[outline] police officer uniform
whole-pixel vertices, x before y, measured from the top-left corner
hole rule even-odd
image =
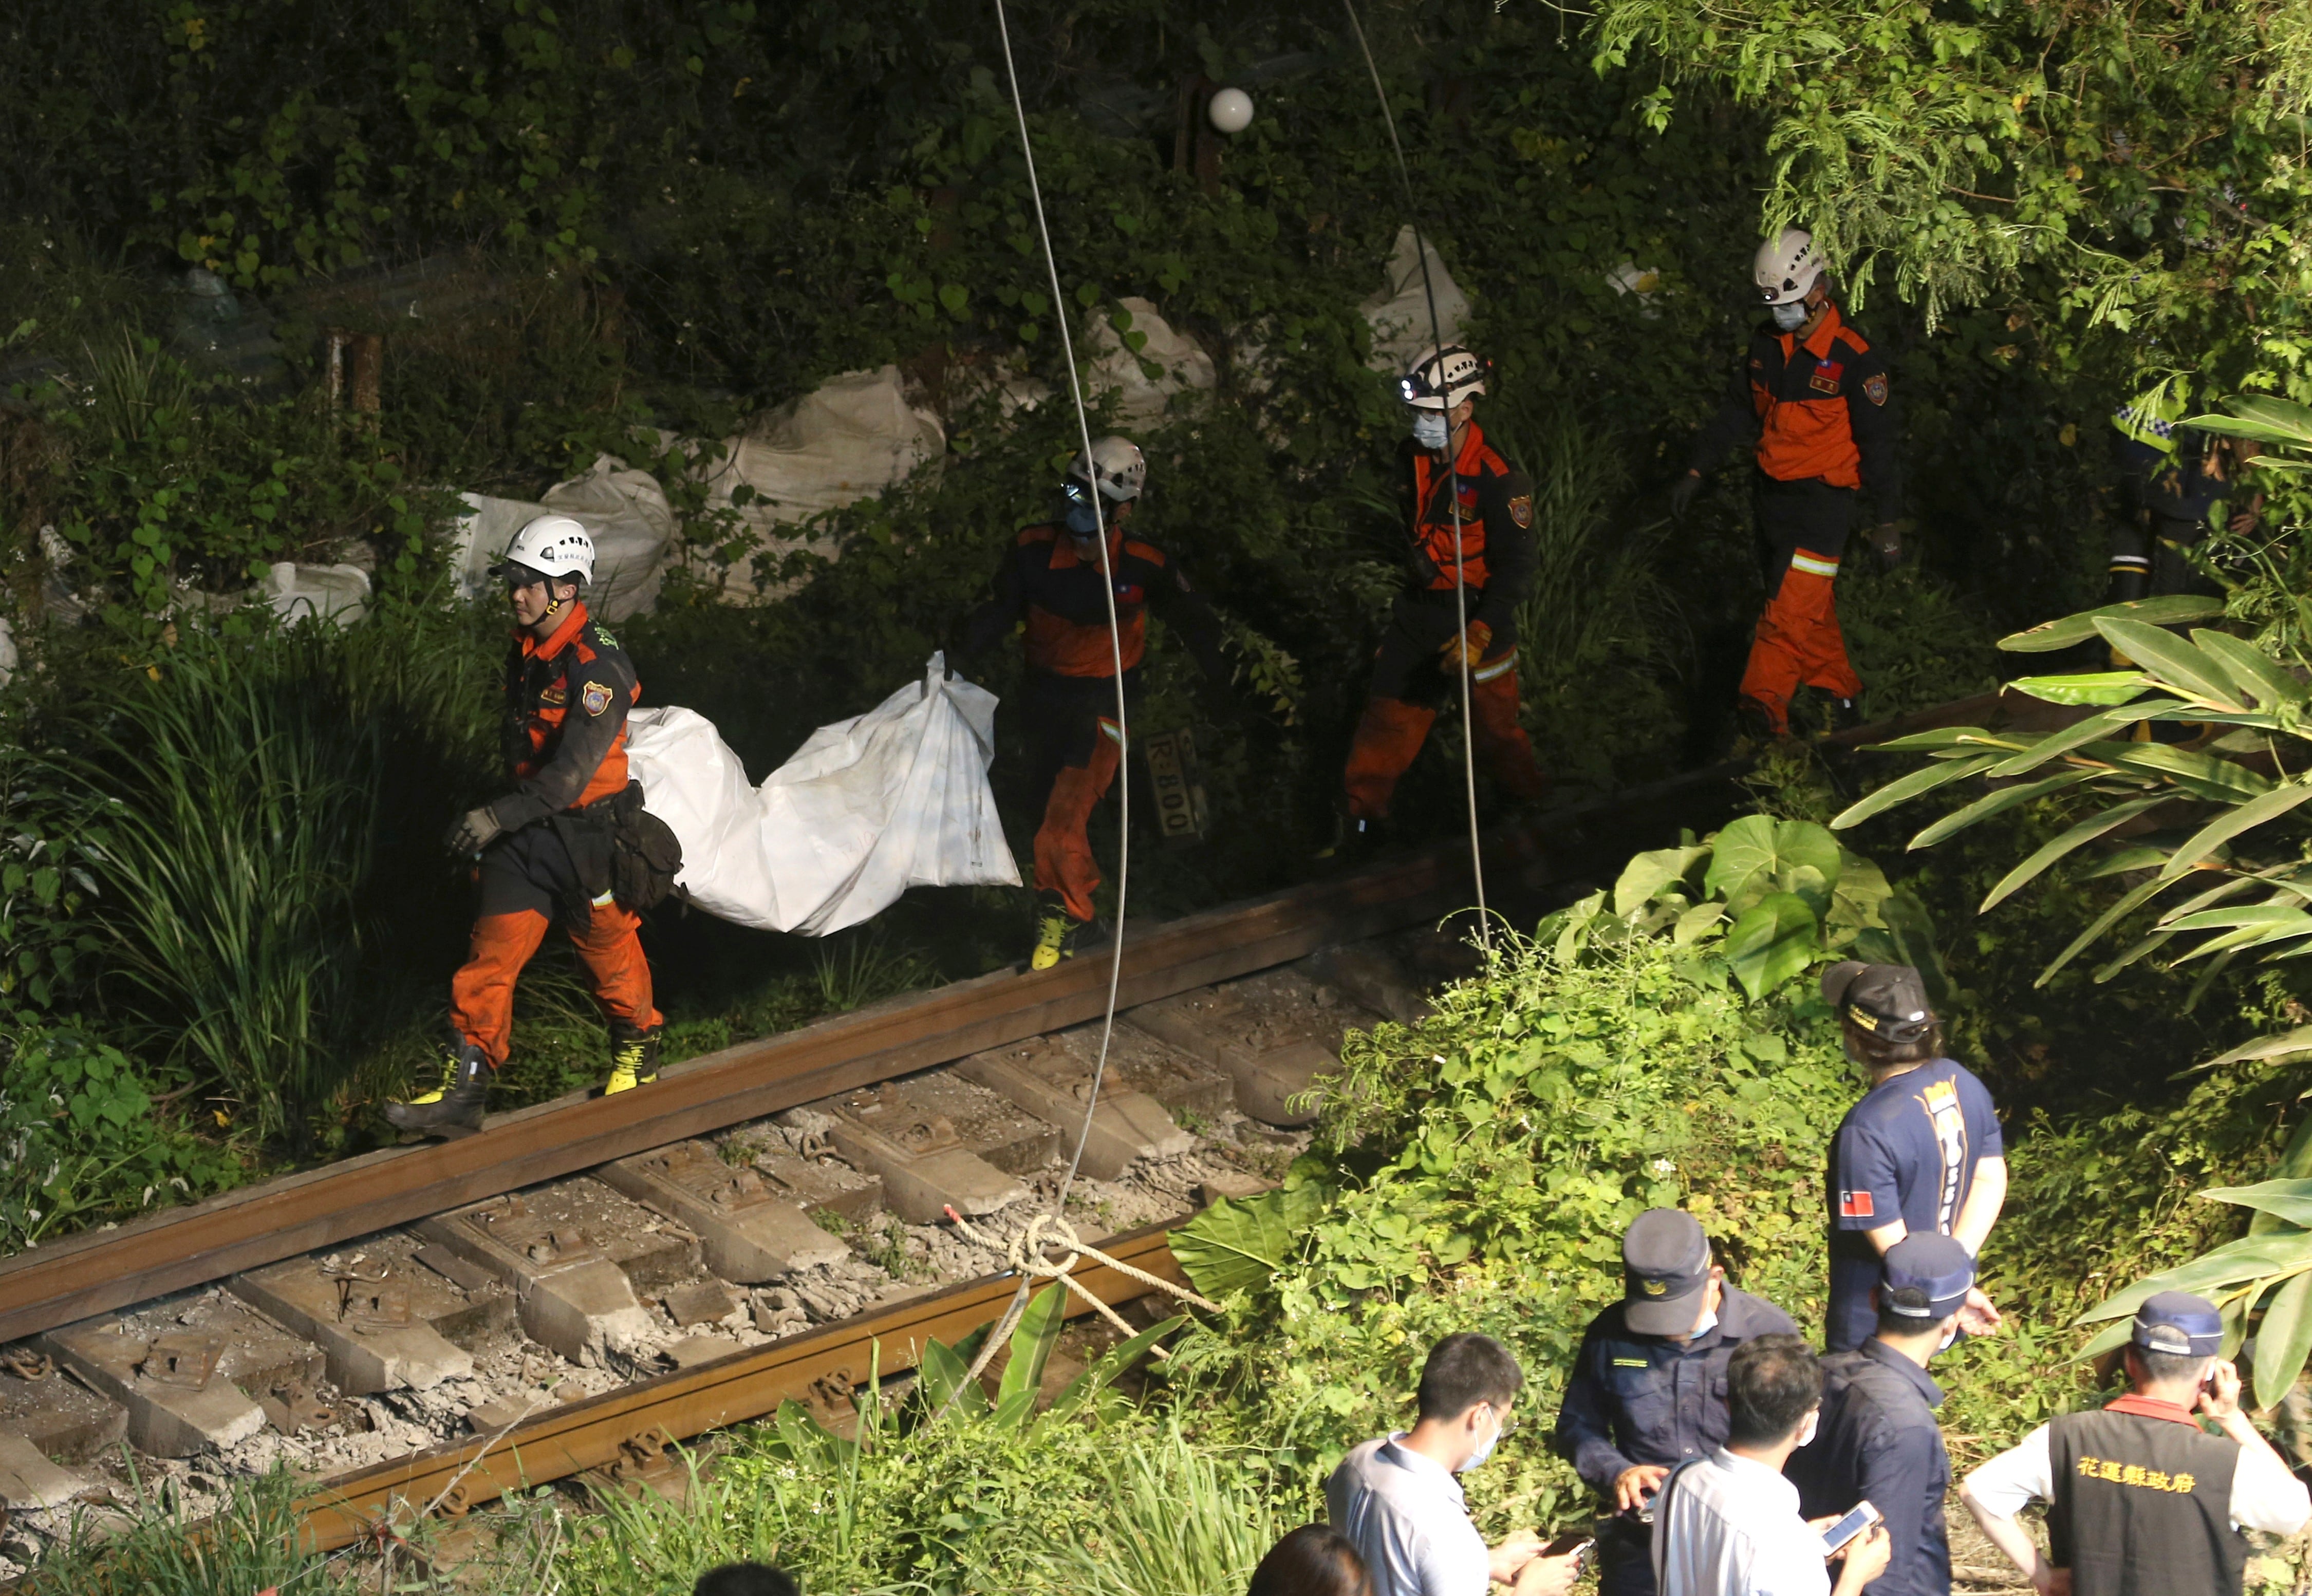
[[[2030,1499],[2047,1502],[2048,1565],[2070,1571],[2071,1596],[2238,1596],[2249,1548],[2244,1529],[2292,1536],[2312,1514],[2305,1486],[2236,1411],[2221,1421],[2240,1438],[2207,1434],[2193,1409],[2132,1391],[2097,1410],[2059,1417],[1975,1471],[1966,1482],[1965,1497],[1978,1517],[2009,1521]],[[2222,1321],[2214,1305],[2188,1293],[2157,1293],[2139,1307],[2130,1331],[2135,1347],[2176,1356],[2213,1357],[2223,1341]]]
[[[1890,1565],[1865,1588],[1866,1596],[1948,1596],[1952,1577],[1944,1504],[1952,1473],[1935,1414],[1945,1395],[1922,1365],[1875,1336],[1855,1350],[1824,1356],[1825,1391],[1817,1438],[1793,1453],[1783,1470],[1800,1491],[1802,1515],[1808,1519],[1843,1514],[1866,1499],[1881,1513],[1892,1542]],[[1975,1278],[1974,1261],[1951,1237],[1930,1234],[1906,1237],[1891,1248],[1882,1262],[1879,1301],[1922,1330],[1954,1316],[1965,1304]]]
[[[1687,469],[1706,475],[1741,441],[1755,439],[1752,493],[1765,563],[1766,601],[1738,693],[1775,736],[1787,732],[1789,705],[1800,685],[1811,685],[1851,703],[1862,686],[1847,656],[1836,614],[1834,586],[1859,499],[1870,498],[1876,524],[1892,523],[1900,513],[1900,462],[1888,372],[1884,360],[1831,302],[1824,304],[1819,325],[1803,337],[1765,323],[1756,329],[1719,410],[1695,438]]]
[[[2210,531],[2210,516],[2217,503],[2238,498],[2238,486],[2226,477],[2219,444],[2181,420],[2191,408],[2188,385],[2177,379],[2137,396],[2118,407],[2110,419],[2118,435],[2115,456],[2123,484],[2122,514],[2114,527],[2110,559],[2111,598],[2118,603],[2154,596],[2192,593],[2217,594],[2220,589],[2190,564],[2185,554]]]
[[[1683,1210],[1659,1208],[1640,1215],[1625,1236],[1625,1295],[1591,1321],[1578,1351],[1559,1412],[1554,1446],[1612,1506],[1617,1479],[1636,1465],[1674,1467],[1723,1444],[1729,1435],[1726,1369],[1740,1343],[1762,1335],[1795,1333],[1794,1322],[1782,1310],[1730,1285],[1722,1285],[1714,1317],[1703,1322],[1712,1277],[1711,1251],[1700,1223]],[[1635,1513],[1616,1513],[1600,1522],[1598,1552],[1605,1596],[1655,1596],[1650,1523]]]

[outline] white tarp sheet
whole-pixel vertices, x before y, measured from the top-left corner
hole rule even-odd
[[[741,763],[703,717],[681,707],[640,709],[630,714],[627,755],[650,811],[671,827],[683,846],[684,864],[679,881],[706,912],[749,927],[819,936],[865,920],[915,885],[1018,885],[1021,877],[1003,834],[986,773],[992,756],[994,695],[962,679],[947,680],[943,655],[933,654],[922,682],[907,684],[867,713],[819,728],[758,788],[749,785]]]
[[[1387,286],[1360,307],[1371,330],[1371,368],[1397,375],[1434,345],[1437,325],[1441,323],[1445,344],[1458,341],[1471,310],[1469,300],[1449,275],[1432,241],[1423,239],[1417,247],[1415,230],[1408,225],[1400,228],[1387,269]],[[1437,317],[1432,322],[1428,295],[1433,287]],[[1421,265],[1425,255],[1429,269],[1426,287]]]
[[[601,455],[586,473],[549,488],[540,502],[512,501],[467,492],[460,495],[469,508],[455,534],[454,552],[462,595],[472,599],[494,589],[488,572],[523,524],[552,510],[574,516],[584,525],[596,547],[595,577],[586,597],[590,613],[612,623],[653,607],[660,589],[662,560],[675,528],[671,505],[655,478],[612,456]]]
[[[1085,340],[1090,361],[1086,387],[1094,393],[1117,391],[1120,415],[1129,423],[1145,425],[1163,418],[1172,396],[1187,389],[1213,389],[1216,381],[1215,367],[1210,356],[1190,338],[1172,328],[1150,300],[1126,296],[1117,302],[1129,327],[1120,334],[1106,318],[1095,322]],[[1158,369],[1152,379],[1143,362]],[[1136,349],[1130,340],[1139,338]]]
[[[735,490],[743,484],[756,495],[739,513],[763,535],[884,491],[944,454],[945,434],[937,414],[909,402],[898,367],[887,364],[880,369],[844,373],[767,415],[746,435],[724,440],[724,457],[704,469],[711,506],[729,506]]]

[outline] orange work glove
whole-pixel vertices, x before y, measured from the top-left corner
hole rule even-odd
[[[1449,639],[1439,650],[1444,668],[1458,670],[1464,663],[1473,669],[1481,662],[1492,641],[1492,632],[1489,624],[1482,622],[1473,622],[1468,626],[1465,635]]]

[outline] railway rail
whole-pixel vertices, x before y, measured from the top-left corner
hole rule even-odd
[[[1090,957],[1043,972],[997,972],[670,1067],[649,1091],[613,1100],[572,1097],[497,1117],[465,1140],[381,1151],[0,1260],[0,1499],[57,1509],[92,1482],[51,1462],[22,1418],[35,1387],[140,1413],[129,1438],[158,1456],[212,1452],[233,1426],[204,1431],[195,1397],[260,1416],[238,1432],[300,1433],[299,1395],[241,1388],[221,1335],[169,1329],[177,1304],[217,1303],[290,1346],[289,1363],[329,1374],[320,1390],[394,1400],[427,1381],[425,1295],[435,1272],[505,1299],[499,1330],[544,1362],[611,1366],[622,1307],[572,1285],[582,1279],[670,1315],[676,1295],[634,1297],[669,1234],[685,1244],[700,1287],[737,1286],[722,1322],[762,1321],[778,1272],[739,1256],[767,1200],[728,1141],[770,1118],[881,1182],[880,1201],[921,1225],[946,1188],[916,1176],[975,1158],[940,1115],[915,1164],[863,1126],[891,1093],[997,1089],[1031,1126],[1069,1120],[1066,1070],[1037,1085],[1004,1060],[1060,1055],[1066,1033],[1102,1013],[1108,962]],[[677,1441],[850,1390],[873,1364],[885,1376],[912,1369],[927,1339],[950,1342],[996,1316],[1017,1278],[984,1271],[927,1294],[898,1289],[829,1321],[804,1325],[800,1313],[748,1345],[696,1338],[579,1399],[476,1409],[468,1434],[322,1477],[302,1508],[315,1546],[341,1548],[428,1505],[460,1513],[512,1490],[597,1470],[630,1473]],[[1300,962],[1324,955],[1315,978],[1369,1022],[1421,983],[1406,976],[1390,991],[1372,940],[1431,926],[1466,905],[1466,846],[1449,842],[1345,875],[1155,926],[1131,928],[1119,1003],[1128,1030],[1219,1066],[1254,1132],[1274,1138],[1287,1086],[1332,1061],[1290,1039],[1252,1060],[1194,1031],[1259,981],[1311,981]],[[1487,833],[1487,864],[1532,903],[1609,879],[1627,853],[1730,814],[1742,765],[1730,763]],[[556,1193],[599,1177],[652,1216],[657,1252],[619,1254],[554,1207]],[[1167,1231],[1196,1206],[1190,1202],[1098,1244],[1140,1269],[1177,1280]],[[2009,714],[2010,702],[1969,701],[1837,739],[1851,746],[1892,733]],[[1075,1277],[1111,1305],[1144,1295],[1146,1286],[1099,1265],[1082,1265]],[[848,1102],[862,1118],[810,1129]],[[704,1169],[720,1134],[724,1170]],[[741,1242],[715,1238],[735,1215]]]

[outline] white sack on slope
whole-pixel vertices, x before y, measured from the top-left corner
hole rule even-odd
[[[749,787],[741,763],[703,717],[681,708],[639,709],[629,716],[628,760],[650,809],[676,833],[685,853],[680,882],[698,906],[715,916],[758,929],[824,935],[871,918],[914,885],[1020,885],[985,774],[993,754],[994,695],[968,681],[946,679],[943,655],[933,655],[923,682],[908,684],[866,714],[819,728],[759,789]]]
[[[1439,323],[1447,344],[1458,341],[1471,309],[1469,300],[1449,275],[1432,241],[1423,239],[1417,246],[1415,230],[1408,225],[1400,228],[1387,269],[1387,285],[1360,307],[1371,330],[1371,368],[1392,375],[1400,374],[1434,345]],[[1436,318],[1432,321],[1429,293],[1434,289]],[[1425,255],[1429,270],[1425,283],[1422,266]]]

